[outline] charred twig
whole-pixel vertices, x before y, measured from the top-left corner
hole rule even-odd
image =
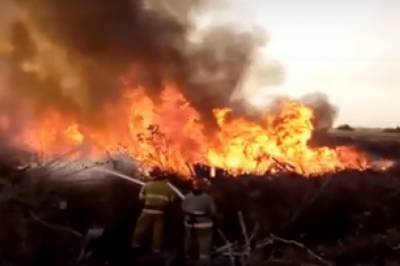
[[[214,252],[216,254],[221,254],[230,258],[231,265],[235,265],[235,257],[239,260],[241,265],[249,265],[249,258],[251,257],[251,253],[253,248],[252,241],[254,239],[259,226],[257,222],[254,227],[250,236],[244,220],[243,212],[239,211],[237,212],[238,218],[242,233],[244,242],[243,241],[231,243],[219,228],[218,231],[219,234],[224,241],[225,245],[216,249]]]
[[[245,242],[246,247],[247,255],[250,255],[250,239],[248,233],[247,228],[244,221],[243,214],[240,210],[238,213],[239,222],[241,227],[242,232]]]
[[[328,261],[320,256],[310,249],[308,248],[303,244],[299,242],[292,240],[288,240],[277,236],[273,234],[271,234],[270,237],[270,239],[274,241],[279,242],[286,244],[293,245],[300,248],[304,250],[311,256],[319,261],[325,265],[333,265],[333,263]]]
[[[296,167],[292,164],[288,162],[284,162],[273,156],[269,157],[275,162],[280,169],[286,171],[290,172],[291,171],[295,171]]]
[[[255,237],[259,229],[259,224],[257,221],[250,236],[249,241],[251,245],[252,240],[255,238]]]
[[[255,249],[261,249],[265,247],[266,246],[271,245],[275,242],[269,237],[267,237],[267,238],[261,241],[256,244],[255,245]]]
[[[225,244],[222,246],[217,248],[212,252],[215,254],[222,253],[220,252],[225,252],[225,251],[234,247],[235,243],[227,243],[229,244]]]
[[[167,259],[166,260],[166,261],[164,265],[167,266],[173,265],[174,261],[178,256],[178,253],[180,252],[176,251]]]
[[[228,256],[230,260],[231,266],[233,266],[235,265],[235,261],[232,249],[232,248],[231,244],[232,245],[228,239],[222,231],[223,230],[218,229],[218,233],[220,236],[225,242],[228,247],[228,252],[225,254]]]
[[[226,244],[220,247],[216,248],[213,252],[213,253],[217,254],[226,250],[227,249],[228,249],[233,245],[230,243],[228,244]]]
[[[264,246],[272,245],[277,242],[279,242],[285,244],[293,245],[304,250],[311,256],[319,261],[325,265],[333,265],[333,263],[327,260],[315,253],[315,252],[308,248],[303,244],[299,242],[292,240],[285,239],[281,237],[279,237],[273,234],[270,235],[270,236],[263,240],[259,242],[255,245],[256,249],[260,249],[266,247]]]
[[[227,238],[219,228],[218,231],[219,234],[226,244],[223,246],[215,250],[215,252],[229,257],[232,265],[235,263],[235,258],[239,259],[242,265],[246,265],[250,262],[248,261],[251,256],[252,248],[252,243],[251,245],[252,240],[255,236],[255,235],[258,230],[258,222],[255,226],[250,236],[249,235],[248,230],[244,221],[244,217],[242,212],[239,210],[237,214],[243,237],[244,243],[241,241],[237,243],[230,243]]]
[[[187,162],[185,162],[185,164],[187,167],[192,177],[196,176],[195,171],[193,169],[192,165]]]
[[[66,232],[71,234],[80,239],[82,239],[83,238],[82,234],[71,228],[59,225],[57,225],[51,224],[39,218],[33,211],[29,211],[29,213],[32,219],[42,225],[48,228],[53,230]]]
[[[89,229],[84,237],[82,242],[81,244],[81,248],[80,253],[77,259],[78,264],[79,263],[83,261],[84,259],[88,259],[92,254],[92,251],[86,249],[91,241],[93,241],[93,239],[99,238],[103,233],[104,232],[104,228],[92,228],[90,229]]]

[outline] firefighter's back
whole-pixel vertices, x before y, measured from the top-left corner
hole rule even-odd
[[[202,222],[209,221],[210,219],[210,215],[212,215],[215,211],[214,202],[211,196],[206,193],[196,194],[192,193],[187,194],[187,195],[183,203],[183,210],[188,213],[199,214],[201,215],[196,219]],[[203,214],[207,214],[209,215],[202,216],[200,216]]]
[[[164,213],[167,206],[174,200],[174,193],[166,180],[162,179],[149,182],[142,189],[139,195],[140,199],[144,201],[144,207],[139,217],[136,225],[132,243],[132,247],[139,247],[141,241],[149,230],[152,236],[153,251],[160,252],[163,240],[164,222]]]
[[[153,209],[153,208],[162,210],[173,200],[174,194],[172,190],[168,184],[167,181],[163,180],[156,180],[158,181],[153,181],[147,184],[146,185],[143,190],[142,193],[141,197],[143,198],[144,202],[145,208],[148,208]]]

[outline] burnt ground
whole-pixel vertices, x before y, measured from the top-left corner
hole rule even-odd
[[[400,167],[395,167],[385,172],[367,171],[363,172],[349,171],[307,179],[294,174],[284,174],[272,176],[245,176],[234,178],[225,176],[220,171],[213,181],[209,192],[215,197],[219,212],[215,220],[216,226],[214,244],[216,248],[226,246],[226,241],[220,235],[221,230],[232,245],[232,250],[224,249],[214,254],[214,264],[219,265],[400,265],[400,171]],[[139,187],[111,177],[97,181],[76,181],[51,179],[46,168],[16,170],[16,159],[23,155],[12,156],[3,151],[0,161],[0,265],[183,265],[182,254],[182,218],[177,201],[170,209],[167,217],[166,244],[167,252],[164,257],[146,256],[144,252],[133,254],[129,247],[130,238],[141,206],[137,199]],[[93,227],[105,228],[104,233],[87,247],[91,255],[85,260],[78,261],[86,233]],[[376,148],[375,154],[396,159],[400,146],[396,143],[385,144],[381,147]],[[248,234],[251,238],[249,249],[245,248],[246,238],[237,215],[241,212]],[[188,184],[172,177],[173,183],[183,191],[188,190]],[[235,254],[234,264],[230,260],[228,254]],[[378,145],[375,143],[361,143],[365,145]],[[67,207],[63,206],[63,202],[67,202]]]

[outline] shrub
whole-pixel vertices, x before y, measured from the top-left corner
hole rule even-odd
[[[383,130],[383,132],[388,133],[400,133],[400,128],[399,126],[395,128],[387,128]]]
[[[347,124],[345,124],[340,126],[336,129],[341,130],[354,131],[354,127],[353,129],[350,125]]]

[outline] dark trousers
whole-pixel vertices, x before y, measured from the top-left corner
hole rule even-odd
[[[135,229],[133,237],[133,244],[139,245],[147,233],[152,233],[152,242],[153,250],[161,251],[163,239],[164,219],[164,214],[151,214],[144,212],[142,212],[138,219]]]
[[[209,260],[210,258],[211,249],[212,237],[213,232],[212,227],[202,228],[197,228],[185,227],[185,241],[184,245],[185,249],[185,253],[187,257],[190,257],[191,252],[194,245],[197,249],[197,251],[201,260]]]

